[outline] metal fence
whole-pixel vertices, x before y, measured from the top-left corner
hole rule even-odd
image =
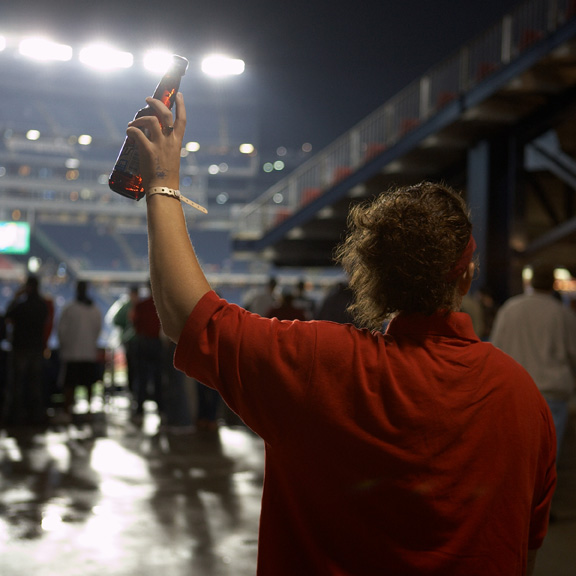
[[[391,147],[421,124],[436,114],[445,106],[471,89],[557,30],[576,16],[576,0],[528,0],[504,17],[494,26],[463,47],[454,55],[431,69],[423,76],[410,84],[322,151],[311,158],[252,202],[237,210],[234,216],[236,238],[257,239],[382,152]]]

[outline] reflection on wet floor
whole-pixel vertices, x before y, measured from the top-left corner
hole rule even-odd
[[[171,575],[246,575],[255,573],[257,534],[263,472],[263,445],[261,440],[244,427],[223,426],[217,431],[178,435],[158,433],[158,419],[154,413],[148,413],[141,430],[129,424],[127,408],[118,397],[101,412],[92,414],[90,421],[78,414],[71,425],[50,428],[45,434],[11,430],[0,438],[0,576],[109,575],[157,575],[160,569]]]
[[[0,576],[159,576],[254,576],[256,563],[258,522],[263,474],[263,442],[243,426],[221,426],[219,430],[180,434],[158,432],[159,422],[155,412],[147,412],[142,428],[136,428],[129,422],[127,398],[114,397],[89,418],[78,413],[71,425],[50,427],[44,434],[14,430],[0,432]],[[538,558],[535,576],[576,576],[576,411],[571,418],[559,467],[559,482],[553,505],[555,520]]]

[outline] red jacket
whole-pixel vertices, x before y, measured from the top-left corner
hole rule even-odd
[[[161,325],[152,296],[136,303],[131,312],[132,316],[132,321],[136,335],[151,338],[160,338]]]

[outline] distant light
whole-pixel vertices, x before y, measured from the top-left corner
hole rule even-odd
[[[80,135],[78,138],[78,144],[85,146],[89,145],[92,141],[92,137],[89,135]]]
[[[79,167],[80,163],[79,159],[73,158],[68,158],[65,162],[65,167],[69,169],[76,169]]]
[[[276,161],[275,161],[273,166],[274,168],[274,170],[280,171],[284,169],[285,167],[285,165],[283,161],[278,161],[280,160]]]
[[[569,270],[564,268],[556,268],[554,272],[554,277],[558,280],[568,281],[572,279],[572,276]]]
[[[279,204],[283,202],[284,201],[284,197],[282,193],[275,193],[272,199],[274,203]]]
[[[117,50],[110,46],[103,44],[95,44],[84,48],[80,52],[79,58],[82,63],[95,69],[106,70],[121,68],[130,68],[133,63],[133,54]]]
[[[304,143],[301,148],[303,152],[307,153],[311,152],[312,148],[312,145],[309,143]]]
[[[199,150],[200,149],[200,145],[198,142],[190,141],[192,142],[188,142],[185,146],[185,149],[190,152],[195,152]]]
[[[249,143],[244,143],[239,146],[239,151],[243,154],[251,154],[253,153],[255,149],[253,145]]]
[[[49,513],[44,516],[41,521],[41,528],[45,531],[52,531],[56,529],[61,525],[63,521],[60,515],[53,513]]]
[[[19,45],[19,54],[38,60],[46,61],[50,60],[63,61],[69,61],[72,57],[72,47],[70,46],[53,42],[44,38],[32,37],[21,41]]]
[[[274,169],[274,167],[272,163],[268,162],[263,165],[263,171],[269,173],[273,171]]]
[[[29,140],[34,141],[38,140],[40,136],[40,132],[37,130],[29,130],[26,134],[26,138]]]
[[[284,156],[287,154],[287,150],[286,147],[282,146],[278,148],[276,152],[278,156]]]
[[[165,50],[150,50],[145,53],[143,62],[146,69],[155,73],[164,73],[169,68],[172,63],[172,53]]]
[[[221,193],[216,196],[216,201],[219,205],[223,205],[227,203],[229,199],[229,195],[226,193]]]
[[[6,39],[5,37],[0,35],[0,51],[3,51],[6,47]]]
[[[40,258],[33,256],[29,258],[28,262],[28,266],[27,266],[30,273],[35,274],[39,272],[41,265],[42,262]]]
[[[223,162],[224,163],[220,163],[218,166],[220,172],[224,173],[228,171],[229,167],[227,163]]]
[[[213,175],[218,174],[220,170],[218,165],[214,164],[213,164],[209,166],[208,171],[209,173]]]
[[[245,64],[243,60],[235,59],[222,55],[214,55],[205,57],[202,61],[201,68],[206,75],[213,77],[223,77],[235,75],[240,75],[244,72]]]

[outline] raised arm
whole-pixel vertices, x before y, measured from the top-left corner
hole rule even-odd
[[[148,98],[147,102],[158,116],[144,116],[131,122],[126,134],[135,140],[138,146],[143,182],[146,193],[148,224],[150,272],[153,297],[164,331],[171,340],[177,342],[188,316],[202,296],[211,289],[198,262],[188,235],[182,205],[178,199],[160,194],[149,195],[150,189],[156,186],[179,190],[180,155],[186,124],[186,113],[182,95],[178,94],[176,100],[176,112],[174,121],[171,111],[158,100]],[[146,129],[147,134],[138,128]],[[167,128],[173,125],[173,130]]]

